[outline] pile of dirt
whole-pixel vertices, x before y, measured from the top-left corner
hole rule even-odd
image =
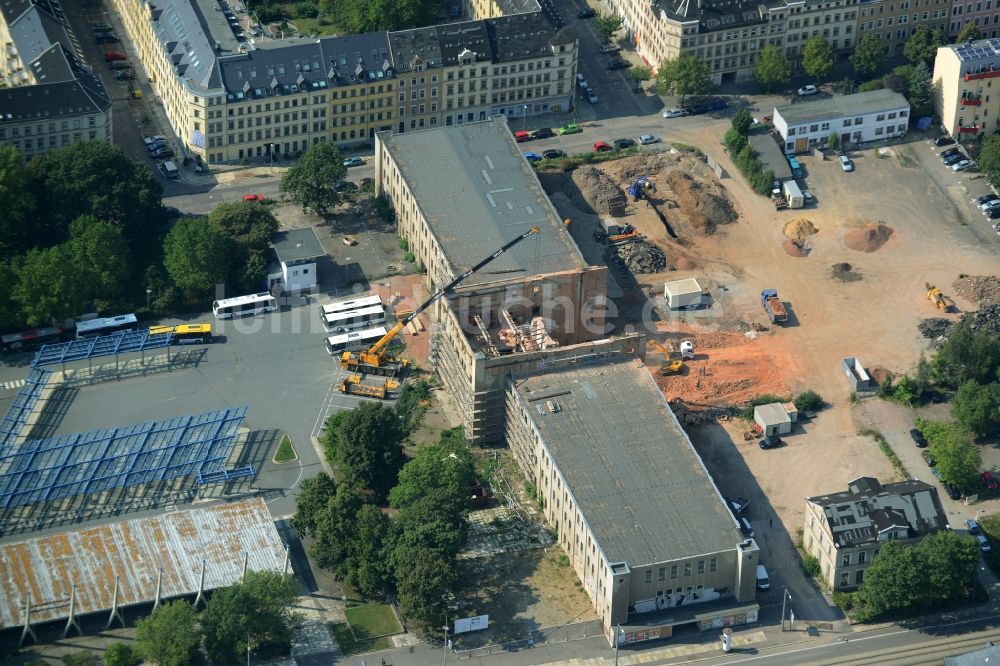
[[[685,257],[678,257],[675,262],[675,268],[678,270],[692,270],[697,268],[697,263],[693,260],[689,258]]]
[[[925,319],[918,323],[918,329],[923,337],[934,340],[944,337],[948,334],[953,324],[951,320],[940,317],[934,317]]]
[[[818,233],[819,230],[807,219],[803,218],[800,218],[789,221],[783,228],[783,232],[786,237],[798,242],[800,244],[804,242],[808,237]]]
[[[673,198],[681,212],[693,228],[700,233],[708,235],[714,232],[717,225],[733,223],[737,217],[730,202],[721,187],[716,183],[707,184],[697,180],[687,173],[673,169],[663,176],[665,183],[672,190]]]
[[[1000,302],[1000,277],[994,276],[976,276],[960,275],[953,284],[956,293],[973,302],[982,305]]]
[[[803,243],[790,239],[788,239],[783,242],[782,246],[786,253],[794,257],[804,257],[808,256],[809,251],[807,246]]]
[[[880,386],[884,385],[887,381],[891,381],[893,378],[893,374],[886,369],[878,366],[868,368],[868,373],[876,383]]]
[[[862,252],[870,253],[878,250],[887,242],[893,233],[893,229],[883,223],[879,222],[877,223],[870,223],[859,229],[852,231],[845,235],[844,240],[844,244],[851,249]]]
[[[648,274],[662,272],[666,267],[666,257],[658,247],[646,241],[637,241],[612,248],[612,260],[631,274]]]
[[[595,213],[599,215],[608,214],[608,203],[612,198],[624,196],[624,193],[612,177],[603,171],[593,166],[582,166],[572,172],[571,178],[581,197],[574,197],[576,205],[586,212],[587,205]],[[583,201],[578,200],[582,197]]]
[[[862,276],[856,272],[851,264],[845,262],[841,262],[833,265],[831,268],[831,274],[832,278],[845,282],[861,281]]]

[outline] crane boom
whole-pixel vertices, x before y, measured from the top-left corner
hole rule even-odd
[[[404,327],[425,310],[441,298],[449,293],[458,285],[469,277],[525,239],[539,232],[539,227],[532,227],[528,231],[508,242],[492,254],[458,276],[444,287],[436,292],[415,310],[400,320],[380,339],[368,349],[356,354],[349,351],[343,353],[341,360],[341,365],[346,368],[355,368],[362,365],[378,368],[384,363],[389,344]]]

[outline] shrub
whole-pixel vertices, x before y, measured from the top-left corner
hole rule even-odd
[[[296,3],[293,8],[293,14],[294,18],[316,18],[319,14],[319,9],[316,3],[307,0],[307,1]]]
[[[849,611],[855,608],[855,604],[856,600],[854,592],[834,591],[832,594],[832,600],[838,607],[845,611]]]
[[[813,412],[822,409],[825,403],[822,397],[816,391],[808,390],[801,393],[795,397],[793,402],[797,410]]]
[[[401,250],[405,251],[409,251],[409,244],[407,239],[401,237],[398,241],[398,245]]]
[[[821,573],[821,566],[819,561],[815,556],[808,554],[802,558],[802,567],[805,573],[810,577],[817,578]]]
[[[416,259],[415,260],[415,255],[411,252],[409,251],[408,250],[404,256],[404,260],[410,263],[415,263]]]
[[[142,662],[142,658],[138,651],[129,644],[121,642],[117,642],[112,644],[106,651],[104,655],[104,664],[107,666],[136,666]]]

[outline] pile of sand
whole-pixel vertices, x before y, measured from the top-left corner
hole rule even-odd
[[[808,248],[803,243],[790,239],[788,239],[783,242],[782,246],[786,253],[794,257],[804,257],[808,256]]]
[[[879,386],[883,385],[887,381],[891,381],[893,377],[892,373],[886,369],[878,366],[868,368],[868,373]]]
[[[800,218],[789,221],[783,228],[783,232],[785,236],[801,244],[807,238],[815,234],[819,231],[810,221],[804,218]]]
[[[844,244],[851,249],[862,252],[870,253],[878,250],[887,242],[893,233],[893,229],[883,223],[879,222],[877,223],[870,223],[859,229],[852,231],[845,235],[844,240]]]
[[[831,268],[831,276],[835,279],[845,282],[849,282],[858,281],[862,279],[861,275],[854,271],[853,266],[845,262],[834,264]]]
[[[713,233],[717,225],[729,224],[735,221],[737,217],[730,202],[721,187],[716,183],[697,180],[687,173],[673,169],[661,177],[670,189],[676,204],[691,226],[697,231],[706,235]]]

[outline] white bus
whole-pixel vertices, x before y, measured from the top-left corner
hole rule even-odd
[[[325,316],[348,311],[382,305],[382,301],[380,295],[374,295],[355,299],[339,301],[319,306],[320,316]]]
[[[218,319],[224,319],[242,316],[255,315],[262,312],[270,312],[278,309],[277,300],[269,293],[263,292],[255,294],[214,301],[212,308],[215,315]]]
[[[385,327],[377,327],[360,331],[356,331],[330,337],[326,339],[325,343],[329,354],[334,355],[338,355],[345,351],[358,351],[372,345],[387,333]]]
[[[385,311],[380,305],[366,308],[338,313],[323,316],[323,323],[328,333],[341,333],[386,323]]]
[[[100,318],[76,322],[76,338],[82,338],[109,335],[116,332],[125,331],[135,331],[138,327],[137,319],[134,314],[131,313],[114,317]]]

